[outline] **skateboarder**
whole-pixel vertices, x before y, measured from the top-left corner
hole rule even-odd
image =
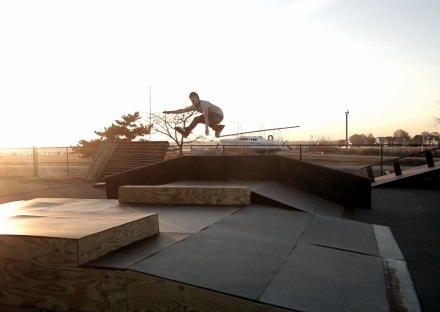
[[[205,124],[205,133],[208,137],[209,133],[209,127],[213,129],[215,134],[215,137],[219,137],[222,130],[225,126],[220,124],[224,117],[222,110],[217,106],[213,104],[208,101],[200,100],[198,94],[195,92],[191,92],[189,96],[192,103],[192,105],[184,108],[170,111],[163,111],[164,114],[179,114],[192,111],[196,111],[202,113],[193,119],[189,126],[185,128],[177,127],[176,126],[175,130],[182,134],[183,137],[187,137],[196,126],[200,123]]]

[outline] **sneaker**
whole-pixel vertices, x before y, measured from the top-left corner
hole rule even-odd
[[[219,138],[217,137],[219,137],[221,132],[225,126],[223,125],[219,125],[221,124],[215,126],[215,137]]]
[[[173,128],[178,132],[179,132],[185,139],[188,135],[185,130],[184,128],[178,127]]]

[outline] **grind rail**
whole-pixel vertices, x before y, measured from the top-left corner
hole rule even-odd
[[[375,180],[373,169],[374,166],[381,166],[388,163],[392,163],[394,170],[396,176],[402,176],[402,170],[399,161],[403,159],[420,155],[424,154],[428,168],[432,168],[435,167],[434,159],[433,155],[433,151],[440,150],[440,146],[435,148],[433,148],[406,155],[392,159],[366,166],[361,168],[366,170],[369,178],[374,182]],[[382,168],[381,173],[382,175]]]

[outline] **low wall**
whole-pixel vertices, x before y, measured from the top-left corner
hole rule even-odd
[[[252,181],[277,181],[342,205],[355,208],[371,208],[371,181],[367,178],[325,167],[278,155],[232,155],[230,156],[183,156],[161,162],[151,165],[106,177],[105,181],[106,185],[107,199],[118,199],[118,187],[125,185],[158,185],[185,180],[210,181],[237,181],[241,180]]]

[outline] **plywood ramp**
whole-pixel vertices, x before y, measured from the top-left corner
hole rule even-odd
[[[176,185],[160,186],[138,185],[128,185],[119,187],[119,202],[124,203],[161,204],[179,204],[184,205],[188,204],[201,205],[237,205],[241,206],[250,204],[250,190],[245,186],[190,186]]]

